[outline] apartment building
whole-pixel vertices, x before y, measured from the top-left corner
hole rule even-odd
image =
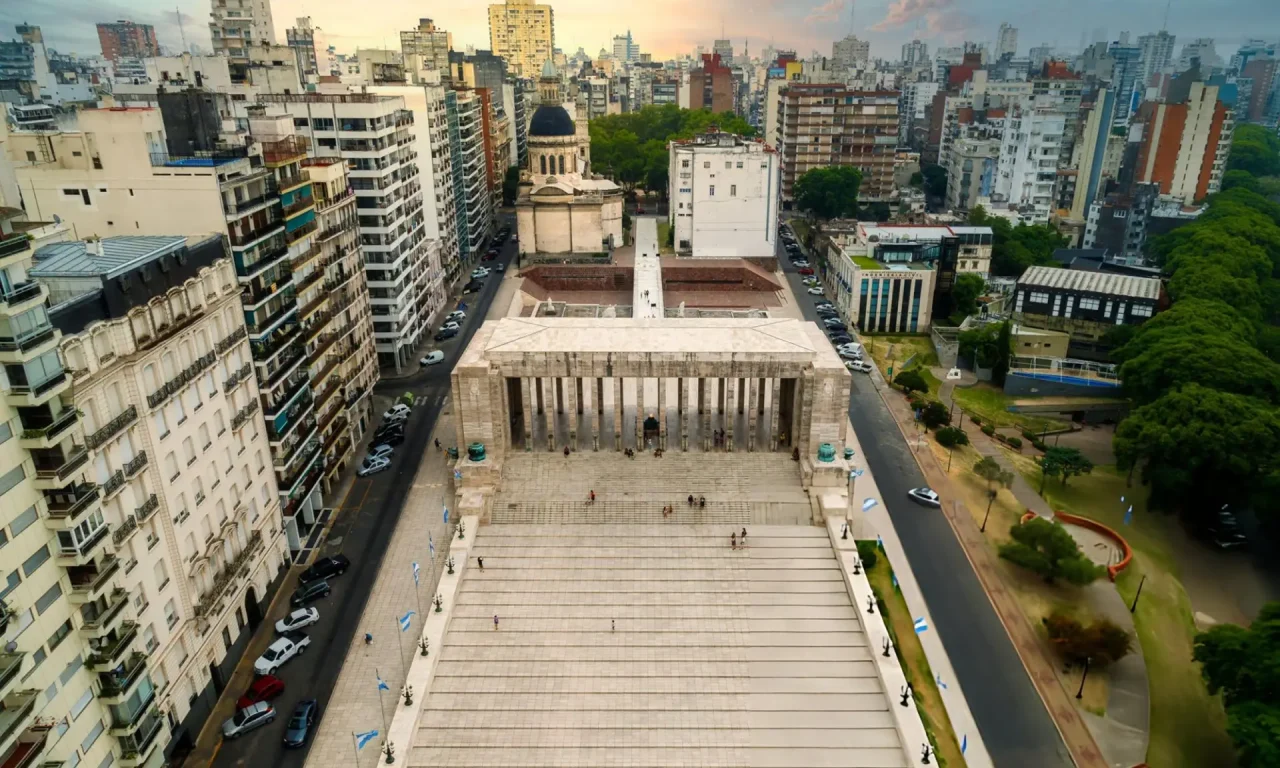
[[[858,167],[863,175],[859,198],[866,202],[888,202],[894,189],[893,176],[894,157],[898,139],[898,93],[894,91],[857,91],[838,84],[789,83],[778,92],[778,129],[782,174],[781,190],[784,203],[791,203],[794,182],[810,169],[843,165]]]
[[[415,84],[422,82],[423,74],[434,71],[447,74],[449,70],[449,54],[452,49],[452,34],[437,27],[431,18],[421,18],[416,29],[400,31],[401,52],[408,81]]]
[[[444,305],[440,243],[426,235],[418,154],[413,137],[414,114],[406,108],[404,98],[373,93],[315,93],[311,94],[262,94],[256,98],[269,114],[289,114],[300,136],[309,140],[309,154],[314,157],[334,157],[346,160],[358,211],[365,272],[372,309],[375,343],[380,365],[400,369],[413,363],[414,348],[430,328],[431,319]]]
[[[506,0],[505,3],[489,5],[490,48],[494,54],[507,60],[518,77],[530,79],[535,77],[544,62],[552,59],[555,43],[554,14],[551,5],[536,3],[531,0]]]
[[[953,143],[948,154],[946,208],[950,211],[967,211],[978,205],[981,198],[989,198],[993,192],[1000,149],[999,139],[961,138]]]
[[[233,79],[243,83],[250,61],[250,49],[256,45],[274,45],[276,40],[274,24],[271,12],[270,0],[212,0],[209,27],[214,55],[222,55],[229,57]]]
[[[481,98],[475,90],[455,89],[447,92],[445,101],[456,208],[457,237],[462,271],[474,263],[483,252],[491,236],[493,213],[486,172],[485,139]]]
[[[732,71],[719,53],[702,54],[700,66],[689,72],[689,109],[709,109],[714,113],[730,112],[734,111],[734,83]]]
[[[121,58],[145,58],[159,56],[160,52],[153,25],[135,23],[126,19],[115,22],[99,22],[96,26],[103,57],[114,62]]]
[[[733,134],[712,132],[669,144],[669,220],[673,228],[676,253],[697,258],[735,258],[772,260],[777,257],[778,153],[762,141],[744,139]]]
[[[1233,113],[1218,99],[1218,87],[1197,82],[1179,88],[1180,82],[1176,79],[1165,102],[1145,102],[1134,117],[1134,122],[1144,124],[1135,177],[1136,182],[1159,184],[1161,194],[1189,205],[1219,191],[1229,153],[1234,124]]]
[[[1017,102],[1010,107],[1007,113],[992,200],[993,205],[1017,211],[1029,223],[1047,223],[1054,206],[1054,194],[1061,144],[1064,139],[1066,117],[1058,108]]]

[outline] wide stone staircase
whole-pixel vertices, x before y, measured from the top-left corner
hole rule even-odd
[[[747,549],[730,550],[729,533],[742,527],[718,523],[687,525],[665,521],[650,524],[492,525],[481,527],[459,594],[408,763],[414,766],[634,767],[711,766],[900,768],[907,765],[872,656],[824,531],[808,526],[750,525]],[[483,572],[474,557],[484,557]]]

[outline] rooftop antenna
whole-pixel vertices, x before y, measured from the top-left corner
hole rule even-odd
[[[1172,0],[1167,0],[1166,5],[1161,31],[1167,31],[1167,26],[1170,10]]]
[[[850,35],[855,34],[855,22],[856,0],[850,0]]]
[[[179,27],[183,50],[190,53],[185,36],[182,20],[182,14],[179,7],[175,5],[175,12]]]

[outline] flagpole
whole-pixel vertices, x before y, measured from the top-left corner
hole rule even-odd
[[[400,622],[397,618],[396,625],[396,633],[399,651],[399,659],[401,663],[402,671],[402,675],[404,679],[404,685],[407,685],[407,668],[405,662],[403,650],[403,643],[402,636],[404,632],[400,625]],[[409,617],[410,623],[413,617]]]
[[[352,734],[353,738],[353,748],[355,752],[356,762],[356,768],[359,768],[359,750],[358,741],[356,737],[356,734],[353,730]],[[379,693],[380,696],[380,690]]]
[[[389,733],[385,712],[385,707],[382,699],[381,688],[379,688],[377,692],[378,693],[380,709],[384,728],[384,733]],[[378,680],[381,680],[379,671],[375,667],[375,675]]]

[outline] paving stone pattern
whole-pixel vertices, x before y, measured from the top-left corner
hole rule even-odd
[[[731,550],[728,535],[742,524],[680,524],[657,516],[655,523],[499,524],[482,527],[472,554],[484,557],[484,570],[469,564],[407,763],[412,766],[525,766],[758,766],[762,768],[847,766],[894,768],[908,765],[864,636],[824,530],[812,526],[748,525],[750,548]],[[719,498],[726,516],[741,509]]]

